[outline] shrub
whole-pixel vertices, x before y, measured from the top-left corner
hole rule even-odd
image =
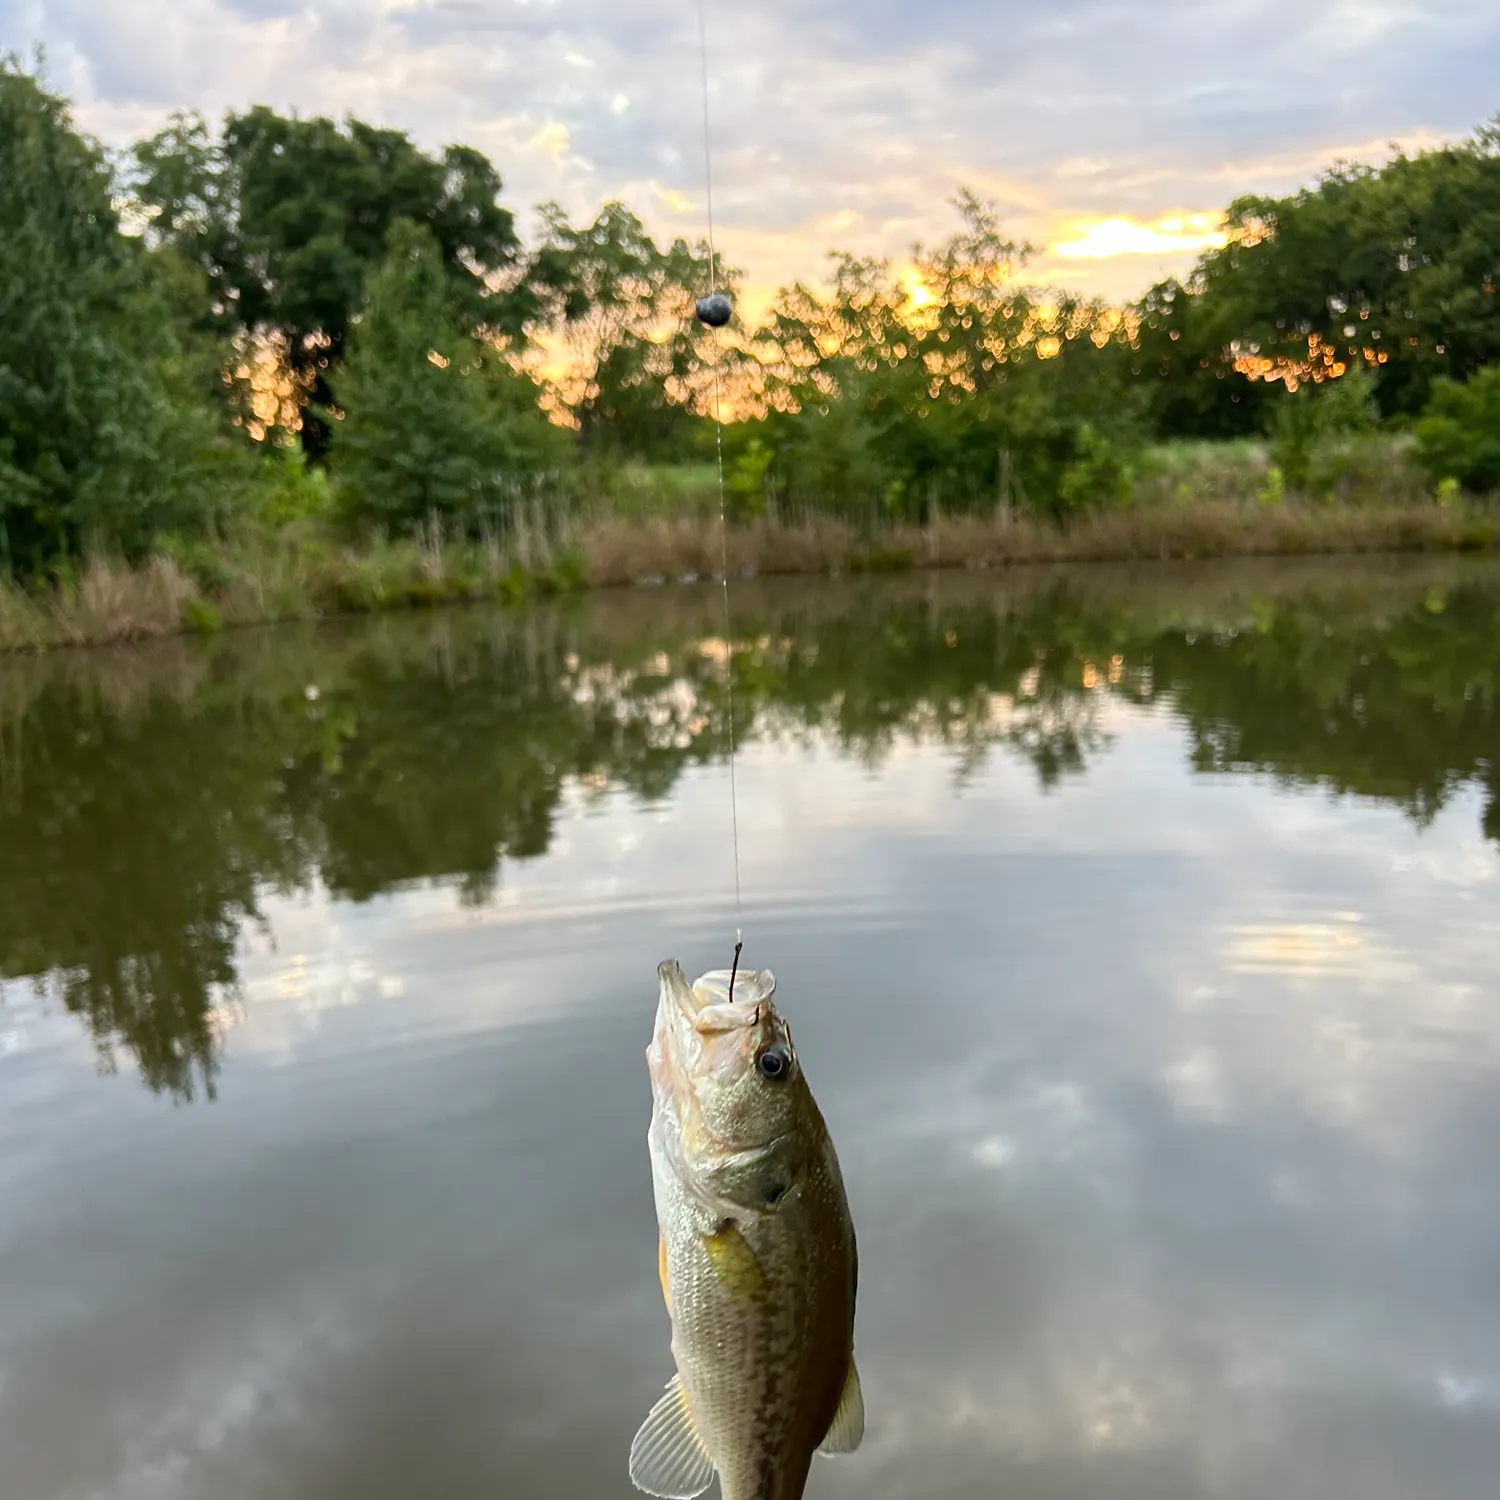
[[[1500,488],[1500,365],[1481,370],[1463,385],[1446,378],[1436,381],[1428,404],[1415,427],[1420,460],[1436,481],[1455,480],[1472,491],[1483,492]]]

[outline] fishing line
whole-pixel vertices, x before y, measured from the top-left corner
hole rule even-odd
[[[728,997],[732,1004],[734,983],[742,944],[742,903],[738,830],[732,645],[727,548],[726,491],[723,454],[720,367],[720,352],[717,347],[712,367],[719,506],[727,705],[728,757],[731,799],[732,839],[736,921],[736,943]],[[728,320],[731,311],[728,299],[719,293],[713,223],[712,162],[709,110],[709,82],[706,31],[706,0],[697,0],[703,107],[703,143],[709,253],[708,294],[697,305],[697,315],[708,327],[722,327]]]

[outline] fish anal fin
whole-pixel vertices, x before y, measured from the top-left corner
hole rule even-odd
[[[826,1455],[850,1454],[859,1447],[863,1437],[865,1419],[861,1385],[855,1362],[851,1353],[841,1400],[818,1451]]]
[[[669,1318],[671,1315],[671,1302],[670,1283],[666,1248],[664,1235],[659,1232],[659,1278],[665,1305]]]
[[[696,1427],[679,1375],[674,1374],[663,1395],[653,1406],[634,1437],[630,1450],[629,1477],[636,1488],[647,1494],[669,1500],[689,1500],[703,1493],[713,1481],[714,1467]]]

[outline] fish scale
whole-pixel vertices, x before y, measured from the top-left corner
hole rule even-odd
[[[706,975],[690,988],[675,963],[662,964],[657,1026],[648,1052],[654,1101],[648,1141],[659,1230],[661,1272],[677,1378],[636,1435],[630,1473],[637,1486],[655,1495],[687,1497],[703,1493],[717,1471],[723,1500],[801,1500],[815,1451],[851,1451],[862,1436],[863,1409],[852,1349],[857,1270],[855,1237],[838,1162],[825,1122],[795,1061],[788,1029],[769,1001],[775,979],[765,970],[742,975],[732,1004],[722,974]],[[756,1073],[760,1054],[773,1046],[787,1057],[787,1076],[771,1083]]]

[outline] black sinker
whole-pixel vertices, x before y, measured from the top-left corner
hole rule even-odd
[[[699,299],[696,305],[696,312],[700,321],[711,327],[722,327],[728,323],[732,315],[732,304],[725,294],[717,292]]]

